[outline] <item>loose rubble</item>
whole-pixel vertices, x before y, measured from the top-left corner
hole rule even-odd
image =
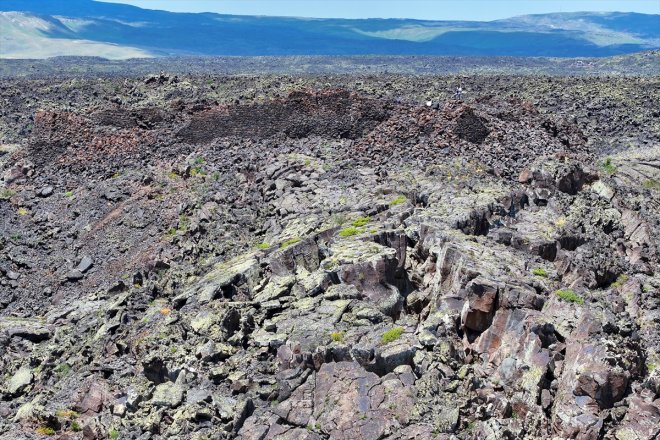
[[[660,436],[659,302],[660,152],[654,145],[612,153],[607,164],[594,146],[590,130],[561,114],[547,114],[523,99],[486,96],[429,106],[335,88],[300,88],[277,98],[234,103],[216,103],[185,98],[185,82],[162,75],[147,78],[141,87],[169,88],[168,105],[100,105],[85,112],[62,108],[38,111],[25,145],[4,162],[0,204],[5,232],[0,239],[0,432],[12,438],[39,438],[49,431],[62,438],[297,439],[652,439]]]

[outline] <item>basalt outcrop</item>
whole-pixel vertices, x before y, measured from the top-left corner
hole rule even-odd
[[[317,90],[299,88],[287,95],[247,102],[219,103],[172,94],[166,105],[99,103],[85,111],[52,109],[36,112],[30,137],[4,161],[0,206],[5,232],[0,240],[0,432],[15,439],[54,434],[60,438],[421,439],[652,439],[660,435],[659,220],[660,157],[657,147],[639,146],[602,159],[585,128],[565,114],[547,114],[523,99],[487,96],[424,105],[333,88]],[[147,87],[184,87],[169,79]]]

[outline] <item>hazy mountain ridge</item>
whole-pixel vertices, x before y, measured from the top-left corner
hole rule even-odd
[[[5,0],[0,3],[3,42],[0,56],[6,58],[39,58],[56,55],[84,55],[79,46],[103,44],[95,54],[109,58],[173,55],[350,55],[373,54],[512,56],[606,56],[660,48],[660,15],[624,13],[576,13],[533,15],[489,22],[451,21],[432,21],[405,19],[313,19],[284,17],[235,16],[209,13],[195,14],[148,10],[131,6],[82,0],[53,3],[33,0]],[[9,16],[6,11],[21,12]],[[34,45],[40,50],[29,50]]]

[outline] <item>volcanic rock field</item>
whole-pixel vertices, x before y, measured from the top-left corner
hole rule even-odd
[[[660,78],[622,77],[339,75],[186,76],[163,73],[144,77],[0,79],[0,439],[78,439],[413,440],[583,439],[652,440],[660,436]],[[461,102],[450,95],[459,81],[467,92]]]

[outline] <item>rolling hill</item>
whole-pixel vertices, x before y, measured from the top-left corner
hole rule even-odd
[[[64,2],[46,2],[38,0],[0,0],[0,58],[43,58],[59,55],[95,55],[111,59],[185,55],[227,55],[231,56],[278,55],[437,55],[591,57],[608,56],[660,48],[660,16],[630,13],[565,13],[524,16],[488,22],[448,21],[429,21],[405,19],[363,19],[359,20],[248,16],[237,16],[207,13],[176,13],[143,9],[131,6],[86,0],[68,0]]]

